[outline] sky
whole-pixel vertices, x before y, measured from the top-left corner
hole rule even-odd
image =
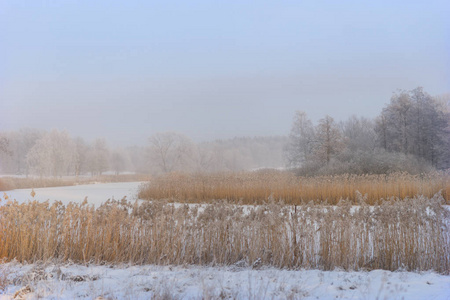
[[[450,91],[450,1],[165,1],[40,1],[0,0],[0,131],[29,127],[41,129],[65,129],[73,136],[81,136],[89,140],[98,137],[105,137],[114,144],[146,145],[151,134],[166,131],[180,132],[198,141],[245,136],[288,135],[295,110],[304,110],[314,122],[328,114],[339,121],[354,115],[372,118],[377,116],[396,91],[413,89],[421,85],[430,95],[442,95]]]

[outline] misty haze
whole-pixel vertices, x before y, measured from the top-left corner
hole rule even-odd
[[[450,4],[443,0],[424,3],[378,1],[373,3],[349,2],[195,2],[26,1],[0,1],[0,299],[390,299],[449,299],[450,274]]]

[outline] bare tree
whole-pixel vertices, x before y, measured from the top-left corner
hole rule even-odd
[[[310,160],[313,154],[315,145],[315,132],[313,124],[307,116],[305,112],[301,111],[297,111],[294,117],[293,125],[292,125],[288,143],[285,148],[285,153],[288,167],[299,167],[309,160]]]
[[[35,173],[41,176],[61,176],[69,173],[74,164],[75,158],[75,145],[67,132],[63,131],[52,130],[52,131],[46,134],[36,142],[27,155],[27,160],[28,164],[33,171]]]
[[[411,139],[410,132],[408,129],[411,125],[412,120],[413,106],[409,93],[405,91],[402,91],[398,94],[394,94],[392,97],[389,105],[383,109],[381,115],[386,122],[385,127],[386,139],[385,137],[386,150],[391,151],[401,152],[408,155],[411,144]]]
[[[340,123],[341,131],[343,136],[343,140],[348,150],[353,153],[359,151],[373,151],[376,147],[376,141],[377,135],[375,131],[375,125],[373,121],[369,119],[362,117],[358,117],[354,115],[345,121]]]
[[[115,149],[112,153],[110,159],[110,165],[112,169],[115,173],[117,175],[126,170],[128,165],[129,165],[130,160],[126,152],[122,149]]]
[[[87,159],[88,146],[85,142],[81,137],[77,137],[74,141],[75,145],[74,169],[74,172],[77,177],[85,171],[86,171]]]
[[[133,146],[131,147],[127,147],[126,150],[127,156],[129,157],[130,163],[130,171],[133,171],[139,173],[149,173],[148,151],[147,147],[139,146]]]
[[[333,118],[327,115],[326,117],[320,120],[316,128],[316,145],[315,152],[318,159],[321,163],[329,164],[332,157],[338,153],[343,150],[344,146],[341,133],[336,124],[335,123]]]
[[[9,141],[7,137],[3,136],[1,136],[0,139],[0,153],[10,153],[9,148]]]
[[[375,119],[375,131],[377,136],[376,140],[379,146],[385,150],[386,152],[388,149],[388,138],[389,140],[388,133],[388,126],[387,116],[383,113]]]
[[[446,111],[446,105],[442,101],[438,101],[426,93],[420,87],[410,91],[403,91],[393,96],[390,103],[384,108],[380,116],[377,120],[376,130],[379,143],[385,150],[393,152],[401,152],[405,154],[410,154],[427,161],[437,168],[446,168],[448,159],[450,152],[448,143],[449,135],[449,115]]]
[[[165,173],[189,169],[192,158],[193,144],[189,138],[181,134],[173,132],[166,132],[162,133],[158,133],[149,138],[150,145],[149,150],[150,162],[153,167],[153,170],[159,173]]]
[[[211,151],[211,149],[197,145],[193,148],[192,158],[193,160],[194,171],[203,173],[204,172],[211,172],[214,168],[214,162],[216,158],[215,156],[215,152]]]
[[[100,175],[104,172],[108,170],[109,166],[109,157],[110,153],[105,138],[97,138],[87,152],[87,160],[89,165],[90,171],[92,175]]]
[[[22,174],[28,175],[29,171],[29,166],[27,162],[27,155],[30,150],[35,144],[37,140],[41,138],[44,134],[44,132],[35,129],[27,128],[22,128],[21,130],[4,133],[9,142],[9,150],[11,155],[3,156],[2,159],[2,168],[5,168],[9,173]]]

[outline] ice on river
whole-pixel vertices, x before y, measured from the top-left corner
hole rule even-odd
[[[71,186],[44,188],[34,188],[35,195],[33,198],[31,194],[32,189],[19,189],[0,193],[0,198],[4,200],[6,194],[11,199],[15,199],[20,203],[32,200],[44,201],[48,200],[52,202],[56,200],[60,201],[64,204],[71,202],[82,203],[87,196],[88,203],[97,206],[109,199],[121,200],[125,196],[127,200],[132,201],[136,200],[139,188],[142,182],[123,182],[119,183],[110,183],[92,184]]]

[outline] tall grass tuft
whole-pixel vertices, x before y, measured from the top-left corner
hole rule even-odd
[[[229,265],[237,263],[255,267],[266,265],[281,268],[309,268],[327,270],[338,268],[349,270],[377,269],[418,271],[431,270],[448,275],[450,268],[450,248],[449,211],[442,206],[443,198],[437,195],[431,199],[421,196],[404,200],[391,198],[374,205],[368,205],[362,195],[358,197],[359,206],[352,206],[352,201],[342,200],[334,206],[310,203],[302,206],[288,205],[274,201],[255,206],[239,206],[222,201],[204,205],[172,204],[162,201],[145,202],[140,204],[124,201],[108,201],[96,209],[86,203],[64,205],[59,202],[51,203],[28,202],[21,205],[14,200],[0,206],[0,258],[31,262],[52,259],[77,262],[154,264]]]
[[[281,200],[288,204],[298,205],[313,200],[317,202],[326,202],[330,204],[336,204],[342,199],[348,199],[353,203],[357,203],[357,192],[367,195],[368,204],[374,204],[380,199],[394,197],[402,199],[419,195],[430,197],[439,192],[450,205],[450,177],[442,173],[433,173],[418,175],[410,175],[406,173],[398,173],[387,175],[355,175],[349,174],[329,176],[303,177],[298,177],[291,173],[279,171],[263,171],[261,172],[221,173],[213,174],[168,174],[153,179],[141,189],[139,195],[140,199],[165,199],[184,202],[209,202],[215,199],[225,199],[231,202],[245,204],[262,203],[270,199]]]

